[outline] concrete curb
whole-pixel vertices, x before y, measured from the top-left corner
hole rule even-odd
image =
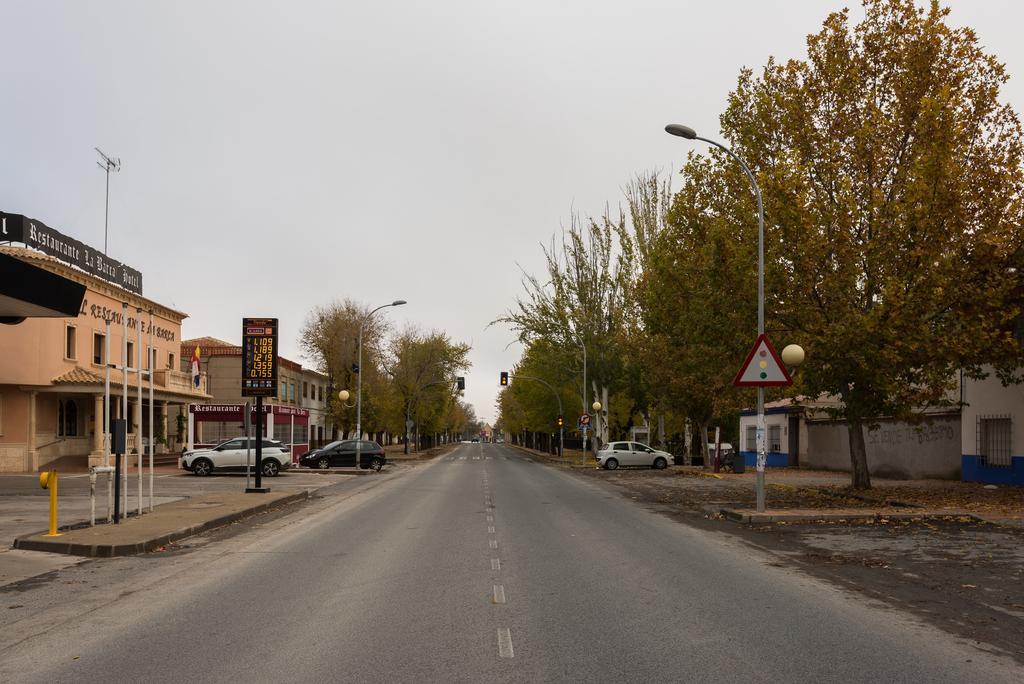
[[[843,513],[831,512],[801,513],[797,514],[780,512],[774,513],[767,512],[763,513],[751,512],[740,509],[721,508],[717,511],[724,517],[734,522],[752,524],[760,524],[786,522],[793,523],[873,520],[879,518],[890,520],[930,520],[954,517],[966,517],[981,522],[990,522],[975,514],[962,511],[924,511],[901,513],[882,513],[875,511],[866,511],[862,513]]]
[[[46,534],[46,530],[17,537],[13,545],[15,549],[28,550],[98,558],[107,558],[140,554],[148,552],[172,542],[241,520],[268,510],[311,498],[311,490],[305,490],[268,502],[261,503],[254,506],[164,534],[129,543],[92,545],[62,541],[58,538],[54,539],[40,539],[38,535]]]
[[[593,469],[597,468],[597,464],[596,460],[591,462],[581,463],[579,461],[567,459],[560,459],[543,451],[536,450],[516,444],[507,443],[502,446],[507,446],[520,451],[526,454],[543,459],[546,463],[580,469]]]

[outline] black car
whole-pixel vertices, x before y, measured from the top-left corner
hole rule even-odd
[[[364,469],[369,468],[379,471],[386,464],[386,456],[383,447],[373,441],[341,440],[327,444],[323,447],[306,452],[299,457],[299,464],[305,467],[323,469],[334,467],[354,467],[356,463],[357,445],[360,452],[360,460],[359,467]]]

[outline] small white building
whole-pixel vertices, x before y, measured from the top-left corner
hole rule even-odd
[[[964,379],[962,383],[963,407],[961,414],[961,448],[962,480],[995,484],[1011,484],[1024,485],[1024,385],[1003,386],[998,378],[991,376],[983,380]]]

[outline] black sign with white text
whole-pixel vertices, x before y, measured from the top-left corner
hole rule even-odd
[[[116,284],[125,289],[138,294],[142,294],[142,277],[141,273],[79,241],[64,235],[39,221],[22,215],[0,212],[0,242],[10,241],[19,242],[57,258],[95,276]]]

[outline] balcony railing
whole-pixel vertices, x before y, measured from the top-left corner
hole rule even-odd
[[[207,388],[208,378],[206,373],[200,373],[200,384],[198,388],[194,387],[192,380],[192,376],[190,372],[168,369],[159,370],[154,373],[154,383],[161,386],[170,391],[193,394],[207,393]]]

